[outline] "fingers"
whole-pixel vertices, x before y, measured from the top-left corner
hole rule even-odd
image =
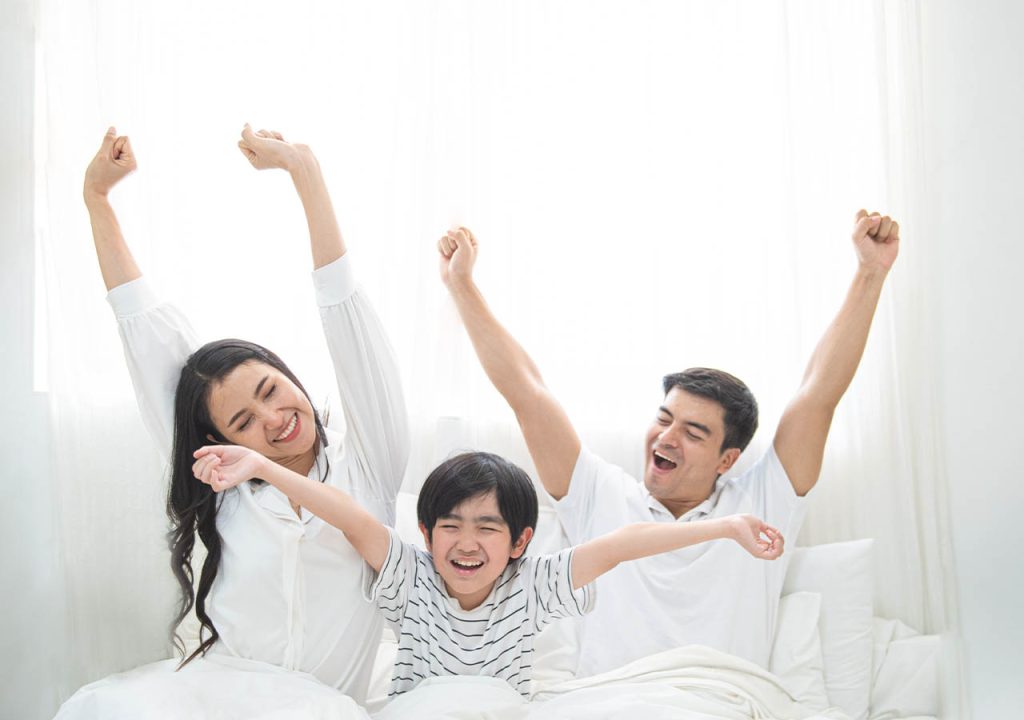
[[[199,459],[193,464],[192,469],[193,474],[197,479],[206,484],[211,484],[215,472],[221,461],[220,457],[213,454],[209,454]]]
[[[257,155],[252,149],[244,140],[239,140],[238,145],[239,149],[249,162],[255,167],[257,159]]]
[[[477,240],[471,231],[467,228],[463,226],[458,226],[456,233],[463,237],[469,242],[471,246],[475,248],[477,244]]]
[[[887,215],[881,217],[879,224],[875,233],[872,233],[876,239],[883,240],[888,237],[892,226],[892,219]]]
[[[438,250],[440,254],[449,260],[457,248],[457,245],[454,239],[448,234],[442,236],[438,242]]]
[[[853,233],[853,239],[858,242],[868,236],[873,236],[876,234],[881,218],[877,213],[870,215],[858,213],[859,218],[856,223]]]

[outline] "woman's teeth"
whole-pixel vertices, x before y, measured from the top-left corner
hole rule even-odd
[[[298,417],[295,413],[289,423],[279,436],[275,437],[275,441],[281,440],[290,435],[294,430],[298,421]]]

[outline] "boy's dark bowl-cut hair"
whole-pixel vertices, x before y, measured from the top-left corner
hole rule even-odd
[[[438,520],[449,514],[462,502],[491,492],[495,493],[498,508],[509,529],[514,544],[526,528],[535,528],[538,516],[538,502],[536,490],[528,475],[515,464],[495,454],[483,452],[468,452],[448,459],[431,472],[420,491],[417,506],[418,521],[425,527],[432,542],[432,532]]]

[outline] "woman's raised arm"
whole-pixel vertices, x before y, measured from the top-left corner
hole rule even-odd
[[[275,168],[284,169],[290,174],[303,206],[309,230],[314,269],[322,267],[336,260],[345,254],[346,250],[327,189],[316,157],[307,145],[286,142],[280,132],[264,130],[254,132],[247,123],[242,130],[242,137],[238,144],[243,154],[256,169],[261,170]]]
[[[86,170],[83,194],[90,217],[97,256],[110,303],[115,313],[127,363],[143,420],[164,458],[169,457],[173,441],[174,395],[183,365],[197,344],[195,334],[187,320],[176,308],[160,301],[146,282],[124,238],[116,216],[108,198],[110,190],[137,167],[136,157],[127,136],[118,136],[112,126],[105,135],[98,151]]]
[[[115,213],[108,199],[109,192],[120,180],[136,170],[137,164],[128,136],[117,136],[115,127],[110,127],[105,134],[100,147],[87,169],[83,189],[83,195],[90,217],[95,246],[104,282],[108,290],[140,277],[141,273],[125,241]]]

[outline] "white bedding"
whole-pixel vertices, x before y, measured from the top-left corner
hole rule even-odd
[[[506,685],[491,678],[431,678],[411,692],[401,696],[375,715],[376,720],[483,718],[491,720],[561,720],[605,718],[703,720],[731,720],[809,718],[825,720],[846,720],[847,716],[837,709],[819,712],[800,704],[790,696],[774,676],[750,662],[702,646],[691,646],[664,652],[638,660],[614,671],[583,679],[571,680],[542,688],[529,703]]]

